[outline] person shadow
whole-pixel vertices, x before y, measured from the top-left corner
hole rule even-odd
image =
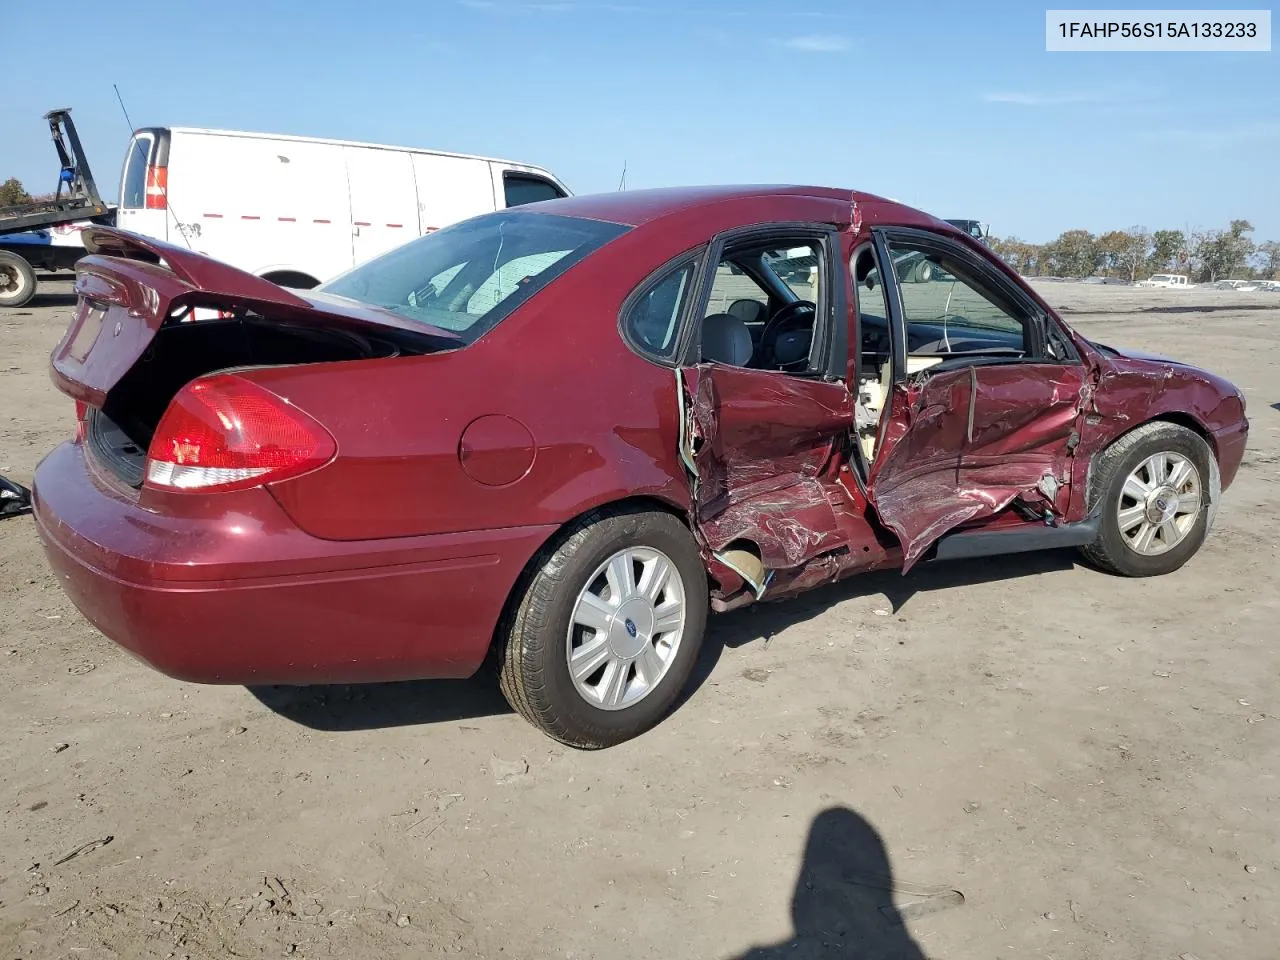
[[[811,826],[791,905],[794,937],[779,944],[753,947],[729,960],[928,960],[904,925],[907,918],[964,902],[959,891],[895,882],[885,846],[877,831],[867,820],[846,807],[832,807],[818,814]],[[895,903],[894,893],[916,899],[900,910]]]

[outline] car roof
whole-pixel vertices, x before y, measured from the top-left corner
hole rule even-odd
[[[866,201],[873,201],[901,209],[907,221],[917,221],[922,214],[907,207],[887,201],[873,195],[847,189],[796,185],[727,185],[660,188],[578,196],[541,202],[533,205],[539,212],[601,220],[635,227],[672,215],[711,205],[742,203],[768,198],[800,197],[831,201],[835,205],[846,205]]]

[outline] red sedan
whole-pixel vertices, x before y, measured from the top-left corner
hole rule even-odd
[[[430,234],[307,293],[284,289],[186,250],[106,228],[86,232],[75,319],[51,358],[54,383],[77,402],[78,434],[42,461],[34,483],[35,515],[50,561],[75,604],[103,633],[169,676],[208,683],[289,684],[471,676],[492,653],[510,703],[549,735],[579,747],[610,746],[653,726],[671,707],[693,668],[709,612],[787,596],[857,573],[929,560],[1074,546],[1099,568],[1135,577],[1173,572],[1198,550],[1240,463],[1248,431],[1243,395],[1231,383],[1189,365],[1097,344],[1077,334],[984,245],[924,213],[859,192],[802,187],[735,187],[631,192],[551,201],[479,217]]]

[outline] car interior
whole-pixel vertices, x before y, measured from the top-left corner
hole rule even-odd
[[[890,248],[906,329],[906,376],[971,364],[1022,360],[1030,352],[1027,322],[1014,305],[997,302],[963,263],[930,251],[890,243]],[[872,248],[867,246],[855,253],[853,282],[859,315],[861,346],[856,409],[859,436],[867,462],[873,461],[879,421],[894,381],[887,295]]]
[[[801,374],[808,370],[814,331],[820,271],[821,245],[810,239],[782,243],[776,239],[728,249],[717,269],[701,331],[702,360],[754,369]]]

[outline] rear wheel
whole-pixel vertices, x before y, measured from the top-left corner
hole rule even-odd
[[[24,258],[6,251],[0,251],[0,307],[19,307],[25,305],[35,295],[37,283],[34,270]]]
[[[1093,467],[1089,495],[1090,506],[1101,510],[1101,528],[1097,539],[1082,551],[1091,562],[1109,571],[1132,577],[1162,575],[1181,568],[1198,550],[1206,537],[1210,507],[1211,448],[1198,434],[1184,427],[1166,422],[1154,422],[1142,425],[1117,440],[1099,455]]]
[[[500,637],[500,686],[509,703],[524,717],[552,737],[571,746],[589,749],[611,746],[641,734],[666,716],[689,679],[702,641],[708,609],[707,578],[698,550],[686,526],[673,516],[662,512],[630,510],[616,513],[587,515],[541,556]]]

